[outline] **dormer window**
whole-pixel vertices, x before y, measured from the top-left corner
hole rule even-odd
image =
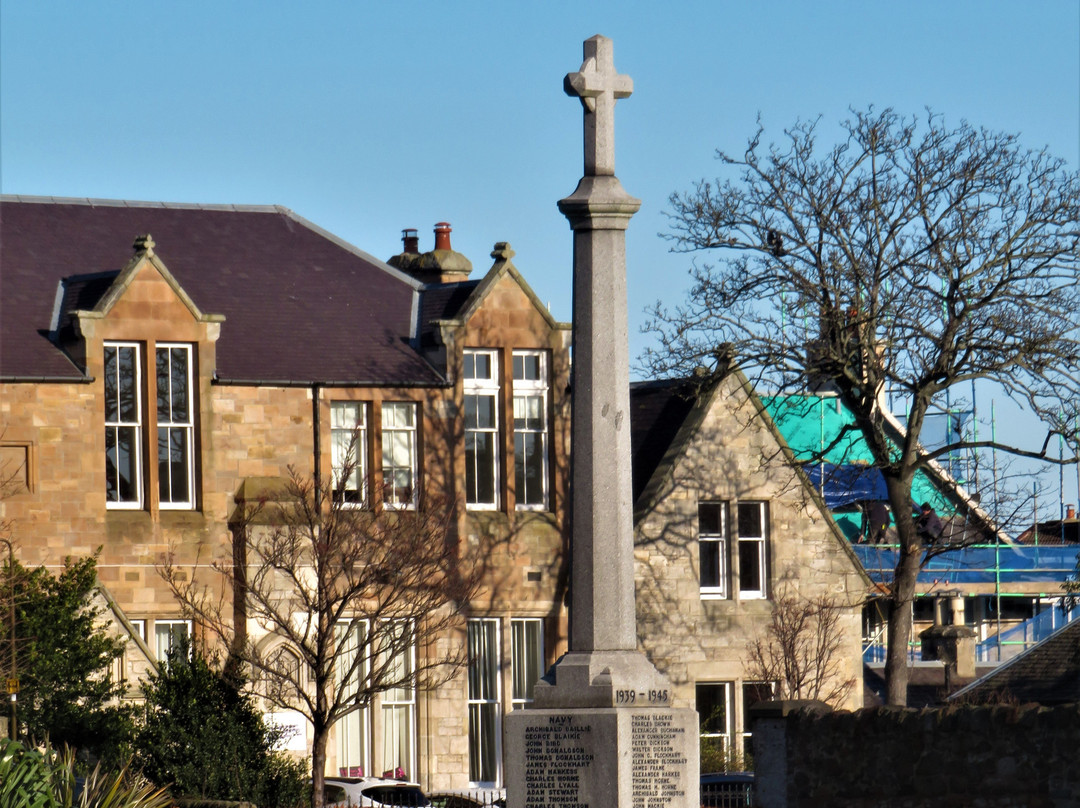
[[[192,350],[190,345],[159,344],[156,348],[157,423],[158,431],[158,484],[160,508],[165,509],[190,509],[194,507],[194,414],[192,404]]]
[[[136,509],[141,507],[143,500],[143,490],[141,477],[142,433],[141,379],[140,346],[136,343],[107,343],[104,348],[105,429],[106,460],[106,499],[109,507]]]
[[[192,345],[159,343],[154,349],[154,364],[148,371],[151,378],[143,382],[142,344],[133,342],[107,342],[104,346],[104,380],[106,503],[109,509],[142,509],[147,499],[148,486],[153,486],[155,473],[159,509],[193,509],[195,505],[195,413]],[[144,443],[146,430],[152,430],[157,429],[156,460]],[[150,390],[155,391],[156,408],[148,410],[145,397]],[[150,460],[144,469],[143,457],[148,455]]]
[[[513,351],[513,408],[515,496],[517,509],[546,510],[548,501],[548,451],[547,428],[548,386],[547,355],[540,351]]]
[[[498,459],[498,397],[499,393],[498,354],[496,350],[465,350],[463,360],[463,374],[465,421],[466,499],[469,508],[494,509],[499,506],[498,491],[499,472]]]

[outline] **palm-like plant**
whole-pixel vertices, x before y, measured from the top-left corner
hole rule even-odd
[[[59,808],[51,787],[50,768],[44,756],[35,750],[27,749],[15,741],[6,739],[0,741],[0,804],[9,808]]]
[[[74,751],[68,748],[58,751],[47,748],[43,753],[28,749],[13,740],[0,741],[0,806],[7,808],[170,808],[172,800],[163,789],[157,788],[125,767],[119,770],[102,770],[100,763],[82,780],[76,776]]]

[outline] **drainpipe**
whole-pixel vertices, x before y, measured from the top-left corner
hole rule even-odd
[[[7,545],[8,551],[10,594],[10,647],[11,659],[10,678],[8,688],[10,695],[11,723],[9,737],[13,740],[18,741],[17,706],[17,690],[18,686],[16,644],[15,595],[15,576],[13,546],[9,539],[0,539],[1,542]]]
[[[321,514],[321,500],[322,490],[320,457],[321,459],[320,422],[320,396],[321,384],[312,382],[311,389],[312,399],[313,447],[314,459],[313,472],[315,507],[315,514]]]

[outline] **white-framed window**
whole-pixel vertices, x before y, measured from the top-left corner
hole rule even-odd
[[[469,771],[470,787],[495,786],[499,781],[499,770],[501,734],[500,725],[501,716],[499,678],[500,661],[498,619],[469,619],[467,626],[468,644]]]
[[[727,597],[728,566],[727,561],[728,551],[727,502],[701,502],[698,506],[698,538],[700,591],[702,598],[713,598],[718,599]]]
[[[169,653],[179,646],[185,640],[191,640],[191,621],[181,619],[154,619],[154,647],[156,658],[159,662],[164,662],[168,659]]]
[[[465,350],[463,361],[463,374],[465,421],[466,499],[468,507],[480,509],[496,509],[499,504],[498,398],[499,392],[498,352],[494,350]]]
[[[367,707],[354,709],[339,720],[336,726],[338,767],[341,776],[363,776],[371,773],[370,762],[370,715]],[[342,622],[336,626],[335,637],[339,645],[344,644],[338,656],[336,674],[340,682],[344,682],[344,703],[355,699],[361,683],[366,681],[369,675],[369,667],[366,657],[357,658],[361,650],[367,647],[368,624],[362,620],[350,623]]]
[[[416,503],[417,452],[416,447],[416,404],[411,402],[383,402],[382,407],[382,443],[383,503],[390,507],[414,507]]]
[[[391,655],[387,663],[391,679],[402,684],[383,692],[380,704],[382,731],[382,766],[384,771],[402,771],[407,778],[416,776],[415,761],[415,716],[416,698],[413,680],[416,664],[412,625],[409,621],[401,620],[394,623],[388,630],[393,631]]]
[[[367,424],[365,403],[350,401],[331,401],[331,454],[334,500],[349,506],[363,506],[367,504]]]
[[[139,509],[143,502],[143,489],[141,464],[143,431],[142,418],[140,345],[136,343],[109,342],[104,345],[106,503],[109,508]]]
[[[191,345],[159,343],[155,350],[158,445],[157,451],[158,471],[159,507],[163,509],[193,509],[195,504],[193,369]]]
[[[743,599],[763,599],[767,597],[767,546],[768,512],[766,502],[739,502],[737,506],[737,520],[739,564],[739,597]]]
[[[532,702],[536,683],[544,674],[543,620],[537,618],[513,618],[511,625],[512,709],[522,709]]]
[[[135,634],[145,643],[146,641],[146,620],[141,618],[128,620]]]
[[[752,734],[750,730],[751,723],[749,717],[749,708],[762,701],[769,701],[775,698],[776,687],[774,682],[760,681],[744,681],[742,685],[741,719],[742,723],[742,730],[741,734],[743,759],[748,760],[752,758],[753,751],[752,746]]]
[[[698,682],[695,686],[695,706],[697,711],[701,738],[720,745],[721,750],[725,753],[729,750],[732,736],[732,698],[733,682]]]
[[[514,351],[512,356],[513,372],[513,406],[515,493],[516,509],[542,509],[548,508],[548,445],[547,422],[549,379],[547,353],[540,351]]]

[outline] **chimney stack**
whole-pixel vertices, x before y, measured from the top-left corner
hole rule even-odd
[[[1065,518],[1068,520],[1076,520],[1076,510],[1074,504],[1067,504],[1066,507],[1066,514]]]
[[[417,230],[413,228],[407,228],[402,230],[403,252],[387,260],[388,264],[427,284],[441,284],[467,280],[472,268],[471,262],[463,255],[452,249],[450,239],[451,227],[448,222],[437,222],[434,228],[435,244],[433,251],[419,254]]]

